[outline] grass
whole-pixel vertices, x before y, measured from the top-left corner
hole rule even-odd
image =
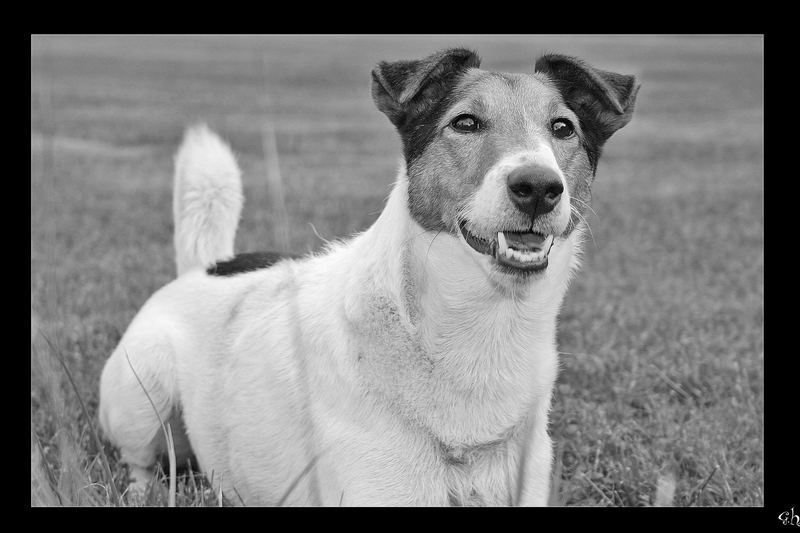
[[[537,55],[550,50],[577,55],[605,69],[638,74],[643,84],[633,122],[610,140],[599,166],[591,224],[594,241],[588,245],[582,271],[568,292],[559,323],[560,371],[550,430],[557,445],[554,503],[573,506],[635,506],[665,504],[684,506],[761,506],[763,498],[763,40],[758,37],[637,36],[351,37],[31,37],[31,505],[128,505],[126,474],[115,449],[95,439],[98,381],[102,366],[133,316],[152,292],[172,278],[171,159],[185,125],[204,118],[234,145],[244,171],[246,202],[236,250],[270,249],[287,241],[296,253],[318,248],[322,241],[364,229],[378,216],[394,176],[401,147],[387,120],[372,106],[368,71],[381,59],[421,56],[446,45],[465,45],[478,49],[488,69],[530,71]],[[221,504],[203,476],[188,470],[176,478],[177,506]],[[266,182],[275,160],[265,160],[262,134],[267,117],[276,137],[286,211],[275,210]],[[139,503],[167,505],[166,481]],[[285,217],[289,235],[275,231]]]

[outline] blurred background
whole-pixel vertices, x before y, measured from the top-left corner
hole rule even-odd
[[[31,36],[31,388],[32,504],[117,504],[109,487],[125,488],[124,474],[114,450],[93,440],[92,426],[102,365],[144,300],[175,276],[172,243],[172,158],[186,126],[204,120],[233,146],[244,173],[246,203],[237,239],[237,251],[277,249],[302,253],[366,228],[378,216],[395,177],[401,153],[398,135],[371,101],[370,71],[378,61],[419,58],[449,46],[475,48],[488,70],[532,72],[536,58],[547,51],[575,55],[600,68],[638,76],[642,86],[632,122],[608,141],[597,172],[591,229],[583,266],[565,301],[558,329],[562,363],[550,427],[557,449],[553,503],[563,505],[763,505],[763,36],[504,36],[225,36]],[[179,505],[204,505],[203,488],[181,492]]]

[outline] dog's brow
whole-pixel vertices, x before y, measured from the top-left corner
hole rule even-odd
[[[471,112],[477,114],[486,114],[488,111],[488,106],[483,98],[479,96],[475,97],[473,96],[458,101],[450,108],[454,112]]]
[[[480,71],[464,77],[454,91],[454,93],[457,99],[466,98],[470,96],[479,95],[488,91],[492,91],[492,87],[497,79],[503,79],[495,73],[491,72]]]
[[[568,108],[556,100],[551,100],[548,107],[548,113],[551,117],[556,116],[563,113]]]
[[[556,99],[549,103],[547,112],[551,118],[564,117],[571,119],[578,131],[581,131],[579,119],[573,110],[569,108],[566,104]]]
[[[492,103],[494,95],[502,94],[506,91],[507,81],[505,78],[497,73],[482,73],[482,75],[471,79],[465,80],[455,93],[454,103],[450,107],[451,112],[469,112],[486,115],[490,114],[493,107]],[[498,85],[498,80],[503,85]]]

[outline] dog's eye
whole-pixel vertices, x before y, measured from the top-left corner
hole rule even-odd
[[[451,127],[457,131],[465,133],[474,132],[479,130],[483,127],[483,123],[475,116],[467,114],[463,114],[456,117],[451,123]]]
[[[554,119],[551,123],[551,129],[552,133],[556,138],[561,139],[565,139],[571,137],[575,132],[573,123],[567,119],[563,118]]]

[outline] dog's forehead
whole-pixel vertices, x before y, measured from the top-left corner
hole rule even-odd
[[[471,101],[488,112],[512,116],[521,112],[534,113],[538,112],[545,113],[554,106],[564,105],[561,95],[555,86],[546,75],[539,73],[511,73],[490,71],[474,68],[468,70],[462,78],[456,90],[459,101]]]

